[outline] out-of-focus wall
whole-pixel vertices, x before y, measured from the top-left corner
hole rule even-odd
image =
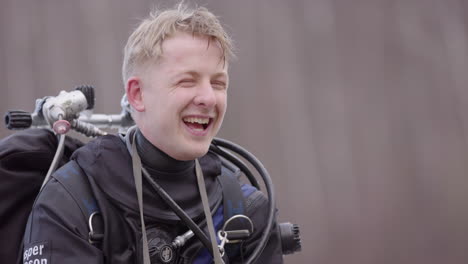
[[[461,0],[365,0],[343,1],[317,0],[310,1],[248,0],[225,1],[205,0],[197,2],[213,10],[229,28],[237,45],[239,58],[232,64],[228,114],[220,136],[238,142],[256,154],[269,169],[276,187],[280,221],[298,222],[302,230],[303,252],[285,258],[287,263],[354,263],[364,264],[387,263],[468,263],[468,106],[468,2]],[[123,92],[120,73],[123,46],[131,30],[153,5],[167,6],[175,2],[129,1],[120,0],[40,1],[2,0],[0,11],[0,112],[15,109],[33,110],[35,99],[70,89],[79,84],[92,84],[97,87],[95,113],[120,113],[119,101]],[[0,137],[12,133],[0,127]]]

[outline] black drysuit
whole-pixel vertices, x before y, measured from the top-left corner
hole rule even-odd
[[[67,173],[57,173],[46,185],[39,195],[33,207],[24,236],[23,263],[59,263],[63,264],[74,263],[142,263],[142,247],[140,219],[132,169],[131,157],[126,144],[120,136],[104,136],[93,141],[76,151],[71,158],[72,162],[76,162],[81,169],[74,172],[72,176],[88,180],[96,201],[87,201],[90,207],[100,207],[104,226],[104,239],[99,248],[89,243],[89,231],[88,221],[80,211],[79,201],[70,194],[72,190],[61,184],[59,177],[70,177]],[[138,131],[137,148],[144,166],[150,174],[187,214],[196,222],[200,222],[204,217],[203,209],[198,191],[193,161],[182,162],[174,160],[148,143]],[[185,233],[188,229],[144,180],[143,185],[144,218],[149,241],[170,242],[177,236]],[[243,185],[242,190],[246,197],[246,215],[251,218],[255,229],[253,234],[242,244],[242,248],[226,263],[241,263],[242,259],[246,259],[256,246],[266,224],[268,205],[266,197],[249,185]],[[222,202],[222,189],[216,178],[222,172],[220,158],[211,152],[199,159],[202,168],[211,209]],[[180,249],[170,263],[211,263],[212,259],[197,238],[193,237],[187,244]],[[256,263],[282,263],[281,244],[275,223],[272,234],[264,251]],[[213,216],[217,231],[222,225],[222,204]]]
[[[51,131],[44,129],[30,129],[19,131],[11,135],[0,140],[0,234],[0,263],[15,263],[18,256],[18,250],[21,244],[27,219],[44,178],[53,159],[58,143],[57,137]],[[70,157],[75,150],[83,145],[83,143],[68,136],[65,142],[64,154],[59,164],[62,165],[69,161]]]

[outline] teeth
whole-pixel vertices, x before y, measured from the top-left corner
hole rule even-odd
[[[209,118],[201,118],[191,117],[187,117],[182,120],[185,122],[193,123],[204,124],[208,124],[209,122]]]

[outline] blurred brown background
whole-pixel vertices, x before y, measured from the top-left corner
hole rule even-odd
[[[468,263],[468,2],[464,0],[366,0],[232,1],[200,0],[197,4],[206,6],[216,13],[228,27],[237,45],[238,60],[232,64],[229,110],[220,136],[235,141],[248,148],[262,160],[271,173],[276,186],[280,220],[298,223],[302,229],[303,252],[286,257],[286,263],[345,263],[349,264],[402,263]],[[131,30],[153,5],[172,6],[175,1],[128,1],[122,0],[36,1],[0,0],[0,113],[13,109],[33,110],[35,99],[74,88],[77,84],[93,84],[96,88],[96,113],[119,113],[123,89],[120,74],[122,49]],[[0,137],[12,134],[1,126]]]

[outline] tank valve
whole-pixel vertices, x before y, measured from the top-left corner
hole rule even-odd
[[[288,222],[284,223],[279,223],[279,228],[282,245],[282,251],[284,255],[293,254],[293,253],[301,251],[301,243],[299,226],[296,224],[292,224]]]
[[[13,130],[15,130],[26,129],[30,127],[32,123],[32,118],[30,113],[28,112],[23,111],[19,110],[12,110],[14,111],[9,111],[6,113],[4,121],[8,129]]]

